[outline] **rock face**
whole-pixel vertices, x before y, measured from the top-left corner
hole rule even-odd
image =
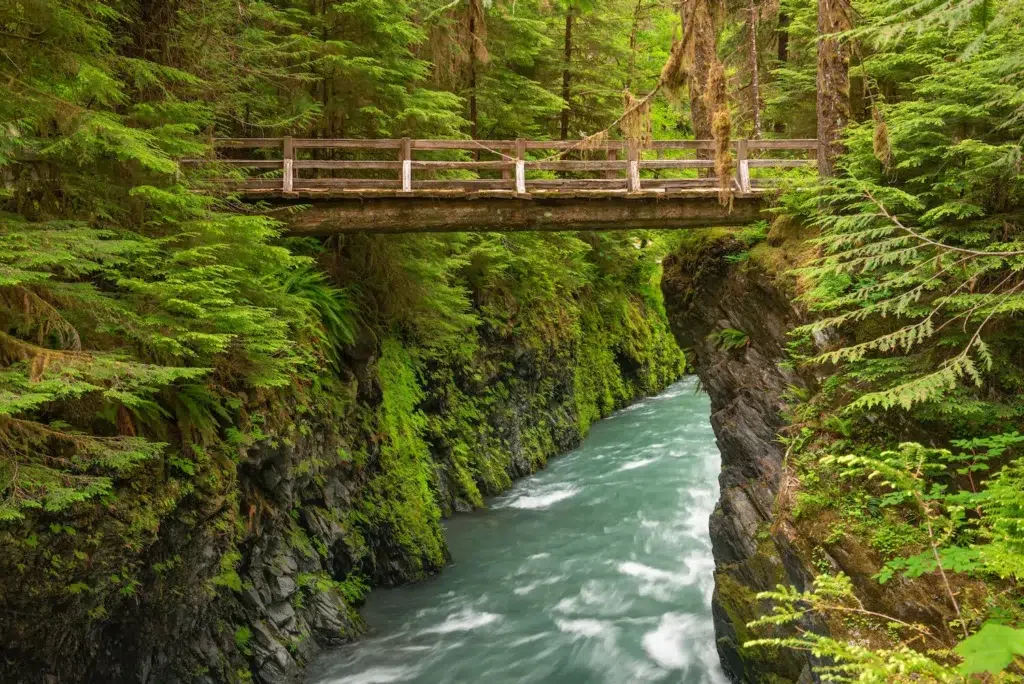
[[[487,373],[426,376],[422,396],[414,393],[404,416],[389,416],[388,391],[380,370],[385,355],[375,338],[349,347],[330,397],[319,396],[306,407],[269,405],[257,437],[242,436],[195,467],[194,479],[169,476],[167,466],[157,462],[115,504],[100,501],[71,520],[41,513],[22,528],[0,528],[0,547],[20,551],[0,558],[0,681],[13,683],[212,684],[223,682],[282,684],[300,681],[303,667],[323,648],[357,637],[364,627],[357,611],[366,587],[410,582],[440,570],[447,558],[439,516],[476,505],[468,496],[465,451],[484,452],[493,468],[479,484],[485,496],[542,467],[547,458],[576,446],[590,422],[629,400],[661,389],[679,376],[682,358],[663,325],[638,346],[651,357],[640,360],[610,344],[607,357],[616,392],[598,392],[585,351],[567,343],[537,351],[504,339],[485,346]],[[417,448],[398,453],[382,419],[410,420],[416,424],[401,435],[415,431]],[[129,546],[123,533],[127,525],[146,525],[147,546]],[[422,476],[419,501],[402,487]],[[463,433],[449,429],[460,409],[471,416],[462,420]],[[412,507],[426,499],[437,510]],[[599,405],[579,397],[600,395]]]
[[[736,682],[812,681],[808,660],[791,652],[759,655],[741,651],[739,646],[751,636],[745,624],[766,610],[754,596],[785,582],[802,589],[810,577],[800,558],[791,552],[785,531],[774,525],[773,507],[779,488],[785,449],[777,438],[783,423],[784,396],[790,386],[806,388],[814,379],[799,376],[785,364],[786,333],[800,319],[789,298],[766,273],[748,261],[732,264],[726,257],[746,250],[745,244],[728,236],[707,240],[665,260],[662,288],[672,330],[712,402],[711,420],[722,456],[721,495],[709,524],[716,567],[713,612],[718,648],[726,673]]]

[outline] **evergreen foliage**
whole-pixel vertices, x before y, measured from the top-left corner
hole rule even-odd
[[[579,440],[593,421],[641,394],[656,391],[679,375],[683,360],[668,331],[657,285],[662,245],[649,236],[571,234],[354,236],[328,243],[281,237],[282,224],[237,201],[207,193],[209,172],[180,162],[210,155],[214,136],[464,137],[469,129],[468,96],[477,98],[479,131],[496,137],[556,137],[561,111],[563,6],[549,3],[207,0],[175,3],[33,0],[0,4],[0,533],[5,677],[19,656],[42,672],[81,676],[101,658],[93,640],[110,633],[148,639],[139,624],[193,611],[199,621],[224,618],[221,672],[187,658],[167,666],[184,682],[201,672],[226,680],[246,680],[260,632],[239,606],[248,586],[252,546],[271,529],[304,561],[333,570],[299,573],[297,603],[324,598],[344,615],[360,602],[369,585],[408,580],[441,568],[447,555],[439,520],[455,506],[475,505]],[[573,51],[570,114],[574,134],[606,126],[619,114],[622,87],[644,88],[656,80],[676,17],[667,5],[623,2],[581,8]],[[288,475],[303,482],[304,508],[287,510],[255,469],[271,453],[292,453],[304,453]],[[447,40],[462,31],[468,10],[487,22],[471,87],[464,43]],[[342,537],[330,547],[314,519]],[[167,654],[181,654],[189,644],[164,643]]]
[[[832,681],[1019,681],[1019,645],[1024,624],[1017,584],[1024,564],[1020,503],[1024,498],[1021,470],[1022,371],[1020,311],[1024,308],[1021,158],[1021,3],[1012,0],[995,4],[859,2],[858,28],[845,38],[855,41],[853,112],[836,178],[782,195],[782,211],[817,228],[815,257],[793,272],[810,322],[792,332],[794,360],[823,380],[815,396],[794,396],[787,466],[795,484],[781,499],[800,528],[865,555],[887,597],[929,590],[942,617],[918,621],[898,619],[899,610],[868,600],[881,592],[821,561],[813,587],[802,593],[786,587],[760,595],[774,603],[774,613],[749,624],[754,631],[790,624],[794,636],[753,638],[747,646],[808,650],[823,661],[821,676]],[[777,71],[782,90],[771,98],[786,107],[809,101],[808,61]],[[812,34],[806,7],[790,6],[790,33],[798,41]],[[801,629],[812,613],[829,625],[828,636]],[[830,532],[814,531],[814,515],[832,520]]]

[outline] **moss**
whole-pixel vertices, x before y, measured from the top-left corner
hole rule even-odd
[[[618,236],[502,236],[502,249],[513,243],[517,260],[502,265],[476,285],[444,240],[420,236],[346,251],[426,249],[351,283],[381,294],[365,312],[366,339],[346,345],[338,365],[297,376],[287,389],[244,392],[231,388],[205,421],[197,421],[186,405],[172,419],[154,418],[152,430],[168,436],[168,458],[145,463],[111,493],[52,520],[42,515],[0,528],[4,572],[24,614],[56,626],[53,642],[88,650],[82,624],[126,619],[143,598],[160,614],[173,615],[183,602],[197,614],[219,613],[230,624],[223,633],[226,655],[218,675],[227,680],[243,660],[244,646],[232,641],[233,625],[257,623],[240,604],[249,559],[242,556],[260,536],[280,534],[304,569],[338,573],[329,589],[353,611],[369,583],[397,583],[419,578],[439,569],[448,560],[440,519],[457,506],[484,506],[484,497],[506,489],[514,478],[544,467],[551,457],[576,445],[594,422],[639,396],[657,392],[682,374],[684,360],[667,327],[654,256],[634,247],[607,249]],[[409,279],[409,264],[429,269]],[[227,382],[233,370],[225,367],[217,382]],[[392,275],[405,285],[392,288]]]
[[[728,616],[736,635],[737,646],[741,646],[746,642],[756,637],[746,625],[759,616],[758,605],[755,591],[737,581],[728,571],[715,572],[715,584],[719,604]]]
[[[780,215],[772,223],[767,233],[766,240],[752,247],[750,251],[750,263],[759,267],[779,284],[785,286],[789,284],[788,274],[791,270],[808,263],[815,254],[816,248],[809,240],[817,235],[816,230],[788,216]],[[805,284],[801,282],[797,287],[802,288]]]
[[[803,664],[792,653],[773,648],[743,649],[743,644],[751,640],[778,635],[769,633],[763,628],[759,628],[756,632],[746,625],[764,615],[768,608],[765,602],[757,598],[758,591],[741,582],[738,577],[755,577],[759,587],[772,588],[780,584],[788,584],[780,557],[767,527],[763,526],[754,537],[759,541],[756,552],[742,563],[721,569],[715,572],[716,594],[718,605],[726,614],[736,633],[736,647],[746,670],[757,673],[757,681],[788,683],[798,681]]]
[[[382,403],[378,415],[378,430],[381,438],[379,464],[381,472],[369,482],[367,496],[363,503],[363,510],[376,536],[388,535],[403,552],[412,575],[416,576],[444,566],[447,557],[440,522],[441,514],[434,495],[434,471],[429,449],[424,439],[426,419],[418,406],[424,395],[417,380],[411,356],[396,339],[390,338],[383,343],[378,372],[382,393]]]
[[[234,633],[234,639],[236,647],[241,651],[247,655],[251,655],[251,651],[249,648],[249,643],[252,637],[252,630],[247,626],[244,625],[237,628]]]

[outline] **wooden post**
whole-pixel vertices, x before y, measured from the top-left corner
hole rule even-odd
[[[749,173],[747,139],[740,139],[736,141],[736,181],[738,190],[743,193],[750,192],[750,180]]]
[[[639,167],[640,148],[638,142],[634,140],[628,140],[628,147],[627,178],[627,193],[639,192],[641,188],[640,182]]]
[[[402,162],[401,179],[402,185],[402,192],[411,192],[412,188],[412,170],[411,166],[412,158],[412,146],[410,138],[406,137],[402,139],[400,151],[400,159]]]
[[[282,141],[283,174],[282,181],[282,188],[283,192],[288,193],[293,192],[293,173],[294,151],[292,136],[285,136]]]
[[[607,151],[606,157],[608,161],[617,161],[617,149],[611,146]],[[614,179],[618,177],[618,173],[614,170],[610,170],[605,172],[605,179]]]
[[[526,140],[522,138],[517,138],[515,153],[516,158],[515,167],[515,188],[517,193],[522,194],[526,194],[525,174]]]
[[[501,171],[501,179],[504,181],[512,181],[512,171],[504,167]],[[501,161],[508,161],[508,158],[505,153],[510,151],[514,156],[515,152],[515,148],[509,150],[501,149],[500,148],[496,150],[501,154]]]

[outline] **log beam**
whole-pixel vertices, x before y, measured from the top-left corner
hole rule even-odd
[[[643,191],[626,194],[619,191],[561,192],[547,198],[538,192],[527,197],[508,191],[451,192],[448,196],[417,195],[416,191],[390,195],[349,192],[345,198],[318,193],[294,193],[289,197],[262,197],[270,205],[311,204],[310,208],[296,213],[287,219],[289,234],[304,236],[326,236],[350,232],[394,233],[417,232],[494,231],[498,232],[657,229],[675,229],[744,224],[764,218],[761,198],[749,195],[736,195],[731,211],[713,199],[714,189],[695,191]]]

